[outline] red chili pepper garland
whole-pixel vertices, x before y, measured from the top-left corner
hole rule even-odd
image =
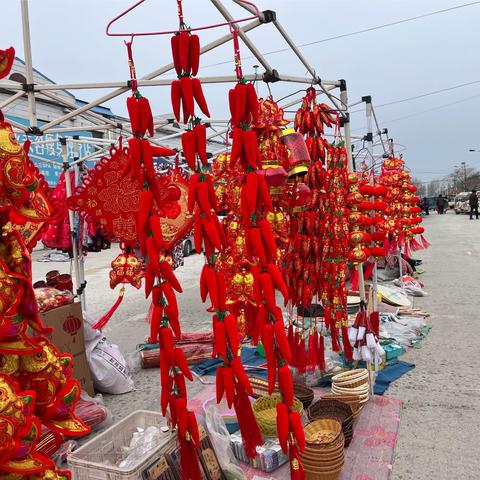
[[[162,147],[152,146],[144,137],[147,132],[153,136],[153,118],[148,100],[140,95],[138,90],[130,44],[127,45],[131,78],[132,95],[127,100],[127,107],[134,136],[129,142],[129,165],[123,173],[142,178],[144,189],[140,195],[140,207],[137,224],[140,248],[145,258],[145,291],[146,297],[152,296],[152,315],[150,329],[150,343],[159,343],[161,387],[160,403],[162,414],[166,415],[168,408],[171,426],[178,426],[178,434],[181,450],[182,478],[186,480],[200,480],[201,476],[196,449],[199,445],[198,425],[194,413],[188,410],[185,378],[193,380],[183,350],[175,345],[174,337],[180,338],[181,334],[175,290],[182,291],[171,265],[172,260],[165,248],[158,210],[161,200],[157,186],[153,157],[175,155],[176,151]],[[189,43],[189,33],[183,31],[181,37],[172,39],[172,49],[175,68],[179,71],[192,63],[185,55],[185,35]],[[182,89],[180,82],[172,84],[172,103],[177,120],[180,113],[181,100],[187,89]],[[197,141],[194,135],[189,160],[194,163],[197,150]],[[189,114],[193,114],[193,107],[185,95],[182,99],[189,108]],[[201,180],[196,177],[189,187],[195,191],[195,182]],[[190,78],[184,77],[182,84],[190,83]]]

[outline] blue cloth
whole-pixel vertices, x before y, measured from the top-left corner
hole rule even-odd
[[[397,380],[415,367],[415,365],[407,362],[402,361],[398,361],[397,363],[390,365],[386,366],[383,370],[379,371],[377,377],[374,388],[374,393],[377,395],[383,395],[389,387],[391,383]]]
[[[242,347],[241,359],[244,366],[258,366],[265,363],[266,359],[258,354],[255,348],[249,347]],[[223,363],[222,361],[215,359],[205,360],[191,367],[192,371],[201,376],[208,375],[215,375],[216,367]],[[248,373],[255,373],[255,376],[266,377],[266,370],[260,369],[252,369],[248,368]]]

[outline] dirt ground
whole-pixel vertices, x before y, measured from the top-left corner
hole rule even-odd
[[[480,447],[476,435],[480,427],[480,375],[477,370],[479,345],[478,310],[480,303],[478,299],[480,248],[480,221],[469,221],[467,217],[450,213],[442,216],[432,215],[425,220],[427,236],[432,244],[431,248],[417,257],[423,258],[425,273],[420,277],[425,283],[428,296],[415,301],[416,305],[432,313],[430,320],[434,327],[420,349],[411,351],[403,358],[416,364],[416,368],[397,382],[387,391],[387,395],[402,399],[404,403],[400,431],[392,473],[392,480],[425,480],[480,479],[479,467]],[[136,346],[144,341],[148,329],[144,319],[148,306],[142,292],[128,286],[124,301],[104,332],[110,341],[119,345],[132,366],[136,387],[135,392],[119,396],[105,395],[105,400],[117,420],[136,409],[159,409],[159,373],[157,369],[143,370],[139,368]],[[211,320],[200,300],[197,283],[203,260],[201,256],[193,255],[185,259],[185,266],[178,270],[178,277],[185,291],[179,298],[182,325],[185,331],[209,331]],[[108,285],[109,264],[119,251],[115,248],[99,253],[90,253],[86,259],[86,276],[88,283],[86,294],[88,314],[97,320],[116,300],[118,291],[111,291]],[[43,252],[34,252],[34,280],[40,279],[48,270],[58,269],[63,273],[69,272],[69,263],[43,263],[38,261]],[[191,387],[191,394],[202,388],[202,384],[196,380]]]

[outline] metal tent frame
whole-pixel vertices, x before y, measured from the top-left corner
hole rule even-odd
[[[121,133],[132,134],[128,122],[116,122],[91,110],[95,107],[130,91],[130,81],[114,81],[90,83],[34,84],[29,17],[28,0],[21,0],[21,7],[26,75],[26,84],[0,81],[0,86],[14,92],[11,96],[0,104],[1,109],[26,95],[28,100],[29,114],[29,127],[11,121],[15,130],[34,136],[41,136],[47,133],[70,133],[78,131],[104,131],[115,136]],[[347,86],[344,79],[334,80],[321,79],[317,72],[301,52],[277,18],[276,12],[266,9],[255,19],[243,25],[233,24],[244,44],[255,57],[265,70],[261,76],[253,75],[244,75],[248,81],[262,80],[268,84],[282,81],[318,87],[339,114],[340,123],[347,149],[349,170],[353,171],[352,138],[363,139],[351,136]],[[306,69],[310,77],[293,76],[276,71],[247,34],[260,26],[271,23],[290,48],[296,58]],[[36,94],[41,94],[61,103],[72,110],[52,120],[42,126],[38,125],[36,111]],[[60,98],[54,92],[62,90],[81,90],[84,89],[106,89],[110,91],[80,107],[64,98]],[[138,86],[170,86],[171,79],[158,78],[174,69],[173,63],[169,63],[138,79]],[[149,141],[157,145],[164,141],[181,135],[184,129],[175,123],[173,118],[164,118],[154,125],[157,128],[161,127],[168,131],[167,135],[156,137]],[[225,119],[211,119],[207,125],[213,130],[206,138],[210,139],[220,137],[228,132],[229,121]],[[77,253],[74,267],[77,292],[85,309],[85,299],[84,295],[85,279],[80,275],[83,270]],[[85,157],[71,162],[67,157],[67,142],[73,141],[69,138],[60,138],[63,157],[62,168],[68,172],[76,164],[89,159]],[[200,51],[201,55],[211,51],[232,40],[232,30],[230,32],[203,46]],[[212,83],[232,84],[238,80],[235,75],[198,77],[203,84]],[[227,22],[232,22],[234,18],[221,0],[209,0]],[[81,127],[61,127],[65,121],[80,116],[88,119],[93,125]],[[251,14],[255,13],[253,7],[238,0],[232,0]],[[73,212],[69,214],[72,236],[76,235],[75,230]],[[300,103],[301,98],[279,105],[284,108]],[[99,148],[105,148],[104,140],[96,143]],[[339,88],[339,97],[334,96],[331,91]],[[217,131],[212,129],[212,125],[225,126]],[[67,183],[67,190],[71,195],[71,187]],[[96,157],[94,153],[90,158]]]

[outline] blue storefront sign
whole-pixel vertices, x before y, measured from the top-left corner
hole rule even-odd
[[[37,158],[31,157],[32,160],[44,176],[49,185],[53,187],[57,184],[62,171],[62,166],[63,160],[61,147],[59,139],[63,137],[71,137],[75,136],[92,138],[91,132],[83,131],[76,132],[54,133],[53,134],[47,133],[40,137],[32,136],[28,137],[24,133],[16,134],[18,141],[22,144],[28,139],[33,143],[38,141],[49,140],[57,140],[54,142],[35,144],[31,145],[29,152],[32,156],[39,157],[49,161],[57,162],[55,164],[43,162]],[[74,160],[74,155],[81,158],[94,152],[94,145],[83,143],[75,143],[75,147],[71,142],[67,142],[67,150],[69,160]],[[28,120],[13,116],[6,116],[7,121],[9,119],[26,126],[30,125]],[[92,167],[95,162],[84,162],[88,168]],[[46,123],[39,121],[39,126]],[[77,151],[75,155],[74,147]]]

